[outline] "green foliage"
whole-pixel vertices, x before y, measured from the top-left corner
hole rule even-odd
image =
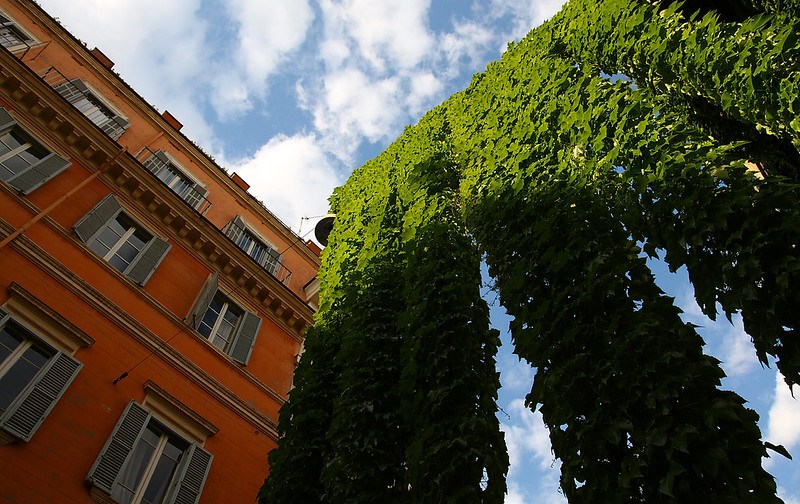
[[[270,456],[271,476],[262,490],[261,502],[502,502],[508,461],[495,413],[498,378],[493,365],[498,336],[488,328],[488,310],[479,295],[479,258],[484,253],[506,309],[514,316],[511,328],[517,354],[537,368],[528,406],[540,409],[562,468],[561,487],[571,502],[779,502],[773,478],[760,466],[767,448],[786,454],[784,449],[762,441],[756,415],[736,393],[720,390],[720,362],[702,353],[703,340],[654,282],[646,257],[663,257],[673,270],[686,265],[700,306],[708,316],[741,312],[762,363],[773,355],[788,383],[800,383],[799,259],[800,105],[800,41],[795,1],[743,1],[720,22],[713,4],[700,6],[628,0],[572,0],[561,13],[507,51],[469,86],[410,128],[382,154],[356,171],[330,200],[337,219],[320,271],[322,305],[279,424],[283,440]],[[768,178],[754,177],[751,161],[760,164]],[[600,72],[629,75],[613,83]]]

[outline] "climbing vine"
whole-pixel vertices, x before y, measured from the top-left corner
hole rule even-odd
[[[646,259],[662,257],[673,270],[686,266],[700,306],[708,316],[741,314],[763,364],[772,356],[789,384],[800,383],[799,296],[800,183],[800,28],[796,1],[743,0],[723,12],[716,6],[628,0],[571,0],[559,14],[509,49],[470,84],[405,131],[386,151],[357,170],[330,200],[337,219],[320,271],[322,304],[295,377],[295,387],[280,414],[281,445],[270,454],[270,475],[260,494],[261,503],[316,502],[502,502],[508,461],[495,413],[498,378],[493,364],[499,338],[488,326],[488,309],[480,297],[480,258],[486,258],[504,306],[514,318],[511,328],[516,353],[536,367],[528,405],[541,411],[561,468],[561,487],[570,502],[778,502],[774,480],[760,465],[768,449],[786,451],[762,441],[756,415],[737,394],[719,388],[723,372],[717,360],[704,354],[702,339],[655,283]]]

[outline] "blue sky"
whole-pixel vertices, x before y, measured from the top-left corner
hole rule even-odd
[[[115,62],[115,70],[158,110],[168,110],[185,125],[183,131],[231,171],[237,172],[251,184],[251,191],[293,229],[303,235],[311,230],[317,217],[327,212],[327,195],[357,167],[384,149],[407,125],[412,124],[425,112],[468,84],[471,76],[499,57],[509,40],[516,40],[557,11],[562,0],[40,0],[41,5],[91,48],[97,46]],[[721,359],[728,376],[723,386],[739,391],[759,413],[765,438],[800,456],[800,407],[773,369],[761,369],[739,320],[711,322],[700,314],[683,271],[673,276],[659,263],[652,265],[665,289],[685,311],[685,319],[701,326],[709,352]],[[524,407],[523,401],[532,381],[532,369],[512,355],[507,344],[498,357],[502,383],[500,416],[512,460],[506,504],[566,502],[558,492],[558,465],[553,459],[541,417]],[[800,504],[800,464],[777,457],[766,463],[776,477],[787,504]],[[493,321],[502,331],[509,325],[497,301],[492,306]]]

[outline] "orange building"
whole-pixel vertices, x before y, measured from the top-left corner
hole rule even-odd
[[[112,71],[113,63],[101,51],[89,50],[31,0],[0,0],[0,303],[0,503],[157,502],[253,502],[267,472],[266,455],[276,444],[278,411],[291,388],[293,371],[315,308],[319,248],[300,239],[247,191],[247,183],[219,167],[180,131],[181,125],[170,113],[156,111]]]

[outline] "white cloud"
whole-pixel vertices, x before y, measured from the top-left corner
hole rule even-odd
[[[703,313],[696,301],[691,286],[687,287],[677,299],[677,303],[684,310],[682,319],[699,327],[698,331],[703,337],[708,345],[706,351],[720,359],[726,375],[732,378],[742,378],[757,368],[759,363],[751,337],[745,332],[741,315],[737,314],[733,315],[730,323],[724,315],[720,314],[715,321],[710,319]]]
[[[354,41],[361,57],[370,64],[373,69],[382,73],[388,65],[401,69],[408,69],[414,67],[425,57],[433,43],[433,38],[427,27],[427,18],[431,0],[345,0],[338,2],[329,0],[321,2],[328,29],[346,35]]]
[[[554,457],[551,451],[548,431],[543,422],[541,412],[532,412],[525,405],[523,399],[514,399],[506,411],[511,418],[510,423],[501,423],[501,429],[504,433],[508,449],[511,468],[510,473],[513,473],[527,463],[535,461],[541,469],[549,468],[553,465]]]
[[[326,76],[323,80],[321,92],[305,88],[301,83],[297,92],[303,106],[313,110],[315,128],[322,134],[321,144],[342,160],[349,160],[364,138],[372,141],[387,140],[397,127],[398,118],[404,114],[401,93],[401,80],[397,77],[372,79],[369,75],[357,69],[349,68]],[[313,103],[304,103],[305,99]]]
[[[481,64],[490,48],[496,46],[498,41],[493,32],[485,25],[472,21],[455,22],[454,31],[446,33],[440,35],[438,44],[440,53],[445,62],[444,75],[453,76],[460,74],[462,64],[466,63],[470,68]],[[494,57],[499,56],[499,52],[490,55]]]
[[[512,32],[505,37],[509,40],[513,39],[517,40],[522,38],[532,29],[540,24],[545,20],[551,17],[559,10],[566,0],[530,0],[526,1],[512,0],[492,0],[489,11],[496,18],[509,15],[515,20]]]
[[[64,26],[91,48],[96,46],[115,62],[115,68],[128,83],[149,102],[162,110],[167,109],[186,126],[184,131],[195,140],[209,148],[216,143],[213,133],[204,119],[196,100],[196,96],[205,96],[200,91],[207,82],[208,64],[206,56],[211,52],[208,40],[208,23],[199,16],[200,0],[134,0],[109,2],[102,0],[41,0],[42,7],[62,22]],[[91,13],[91,23],[86,21],[87,13]]]
[[[290,3],[277,0],[230,0],[225,3],[228,15],[237,26],[236,48],[218,63],[221,67],[213,86],[212,102],[218,115],[224,119],[229,119],[253,108],[254,99],[264,100],[267,90],[267,78],[278,70],[280,66],[292,52],[298,49],[305,39],[314,17],[313,11],[306,0],[296,0]]]
[[[533,368],[525,361],[512,354],[508,353],[499,357],[498,368],[501,369],[501,382],[504,389],[509,392],[526,394],[530,389],[533,382],[534,372]]]
[[[343,183],[343,179],[338,176],[335,169],[328,161],[324,152],[313,135],[302,135],[290,136],[278,135],[259,149],[253,157],[231,165],[231,170],[236,172],[251,185],[250,192],[259,199],[274,213],[290,227],[297,229],[302,217],[310,217],[327,213],[328,207],[327,199],[334,187]]]
[[[768,424],[766,440],[773,443],[783,445],[788,451],[800,444],[800,402],[792,396],[791,392],[780,373],[776,373],[775,393],[773,402],[768,414]]]
[[[800,504],[800,497],[794,496],[789,496],[784,488],[778,486],[778,495],[784,502],[784,504]]]
[[[443,90],[444,86],[441,80],[437,79],[430,71],[415,73],[410,78],[410,91],[407,96],[406,101],[410,114],[416,116],[428,109],[431,98],[437,95]]]

